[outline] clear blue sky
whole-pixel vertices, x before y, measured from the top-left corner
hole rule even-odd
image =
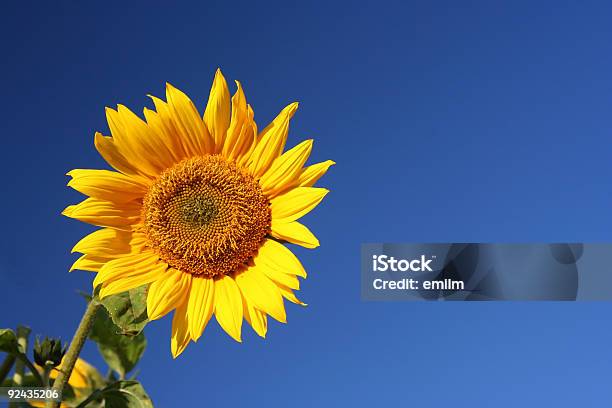
[[[215,69],[220,66],[229,80],[240,79],[261,125],[289,101],[301,101],[291,132],[289,146],[305,138],[316,138],[313,160],[333,159],[338,163],[322,182],[333,191],[306,221],[323,243],[317,251],[296,250],[310,273],[301,294],[309,307],[288,306],[288,325],[272,323],[265,342],[245,327],[244,344],[234,343],[214,322],[201,340],[173,362],[169,349],[170,318],[148,325],[149,346],[140,366],[140,378],[158,406],[254,407],[371,406],[457,407],[488,406],[603,406],[612,400],[612,304],[600,303],[362,303],[359,291],[359,250],[361,242],[478,241],[610,241],[612,236],[612,52],[609,2],[458,1],[412,2],[314,2],[265,4],[253,2],[181,3],[46,2],[6,5],[0,20],[3,91],[1,106],[3,190],[0,206],[3,222],[0,238],[0,287],[1,327],[27,321],[35,332],[70,338],[84,307],[76,290],[89,290],[92,276],[85,272],[68,273],[71,246],[91,228],[60,216],[62,208],[80,198],[66,187],[66,170],[104,167],[93,146],[94,130],[107,131],[103,107],[123,103],[140,113],[149,93],[162,96],[166,80],[190,94],[202,110]],[[83,356],[101,367],[94,344],[88,346]]]

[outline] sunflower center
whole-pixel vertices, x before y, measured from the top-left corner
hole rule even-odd
[[[269,203],[256,180],[245,171],[218,155],[211,155],[186,159],[163,172],[145,195],[143,203],[143,223],[148,245],[169,265],[186,273],[211,277],[231,274],[249,261],[255,254],[270,231],[271,219]]]
[[[182,219],[186,224],[190,224],[199,227],[201,227],[210,223],[218,212],[214,201],[209,197],[194,196],[196,197],[186,197],[185,201],[180,209]]]

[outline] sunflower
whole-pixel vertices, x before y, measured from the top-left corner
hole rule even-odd
[[[158,319],[174,310],[171,339],[172,356],[176,358],[190,342],[199,340],[213,313],[220,325],[231,337],[240,342],[243,317],[259,336],[266,337],[268,315],[281,322],[287,322],[283,299],[303,305],[293,292],[299,289],[298,277],[307,277],[304,268],[285,242],[313,249],[319,245],[317,238],[298,220],[321,202],[329,190],[312,186],[335,163],[330,160],[305,167],[314,141],[307,140],[284,152],[290,121],[299,106],[296,102],[285,107],[270,124],[258,133],[252,107],[247,103],[241,84],[236,80],[237,89],[231,100],[226,80],[217,69],[203,117],[185,93],[166,84],[166,101],[153,97],[154,110],[144,109],[144,121],[122,104],[115,110],[106,108],[106,116],[112,137],[95,133],[95,145],[99,153],[117,171],[80,169],[69,171],[69,186],[90,197],[80,203],[66,208],[63,215],[101,227],[78,242],[72,251],[84,254],[70,268],[98,272],[92,284],[102,298],[148,284],[147,309],[149,320]]]

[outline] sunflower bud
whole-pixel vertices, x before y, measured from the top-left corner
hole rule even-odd
[[[54,368],[58,366],[61,362],[63,357],[66,352],[66,346],[62,347],[61,340],[51,339],[47,337],[41,342],[39,338],[37,338],[33,349],[35,363],[42,367],[50,366]]]

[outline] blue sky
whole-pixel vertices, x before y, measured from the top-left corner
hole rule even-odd
[[[150,344],[140,365],[140,378],[158,406],[277,407],[414,405],[419,407],[460,406],[600,406],[611,399],[610,303],[363,303],[359,296],[359,250],[361,242],[536,241],[610,241],[612,68],[610,4],[606,2],[356,2],[254,3],[250,2],[136,3],[127,4],[58,2],[7,6],[0,20],[3,89],[2,108],[3,232],[0,236],[0,301],[3,328],[27,321],[35,332],[70,339],[84,306],[76,291],[90,289],[92,276],[85,272],[68,273],[71,246],[91,228],[58,214],[80,196],[66,187],[68,169],[105,167],[93,146],[94,130],[107,131],[103,107],[122,103],[138,112],[151,104],[145,94],[162,96],[166,80],[188,93],[203,110],[215,68],[221,67],[228,80],[240,79],[260,125],[266,124],[287,102],[300,101],[288,145],[314,137],[313,161],[332,159],[338,163],[321,183],[333,192],[305,221],[323,243],[317,251],[295,249],[310,273],[300,292],[309,307],[288,306],[288,325],[272,323],[265,342],[245,327],[244,344],[235,343],[213,322],[201,340],[173,362],[169,349],[170,318],[155,322],[145,329]],[[83,357],[102,367],[93,344],[86,347]]]

